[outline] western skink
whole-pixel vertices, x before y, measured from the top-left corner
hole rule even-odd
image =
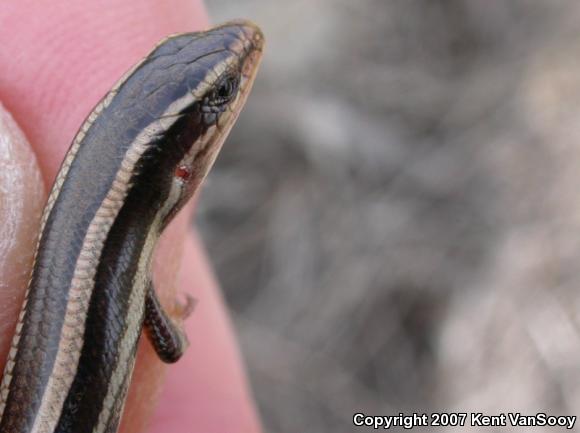
[[[120,80],[91,112],[75,137],[56,178],[43,215],[33,269],[0,385],[0,433],[111,433],[117,431],[133,368],[138,341],[143,327],[158,355],[166,362],[175,362],[188,344],[180,326],[160,306],[150,276],[152,253],[162,230],[197,189],[209,170],[240,111],[253,83],[262,54],[263,36],[258,27],[247,21],[234,21],[204,32],[180,34],[167,38]]]

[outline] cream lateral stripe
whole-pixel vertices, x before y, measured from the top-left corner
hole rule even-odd
[[[65,179],[68,174],[71,165],[86,134],[96,119],[104,109],[108,107],[113,99],[117,95],[118,90],[133,72],[144,63],[145,59],[131,68],[119,79],[108,93],[99,104],[95,107],[81,127],[74,139],[71,147],[65,157],[61,169],[57,175],[47,202],[40,225],[40,233],[42,233],[47,220],[53,206],[57,199]]]
[[[76,373],[83,344],[83,340],[86,318],[90,299],[94,286],[94,277],[104,243],[115,218],[122,206],[130,185],[119,180],[117,176],[112,185],[118,190],[122,189],[123,193],[115,192],[112,187],[96,213],[88,228],[75,268],[69,291],[69,296],[55,360],[48,382],[43,392],[40,406],[32,428],[31,433],[49,433],[53,431],[58,421],[65,400]],[[130,147],[123,161],[124,163],[120,171],[133,170],[135,164],[147,148],[142,142]]]
[[[137,281],[131,292],[129,303],[131,310],[128,315],[128,319],[124,334],[121,340],[119,357],[108,385],[107,392],[97,424],[92,433],[103,433],[111,417],[117,415],[116,411],[122,411],[123,407],[118,405],[119,400],[124,403],[125,399],[119,399],[118,395],[123,389],[127,382],[127,375],[130,375],[133,367],[132,352],[141,331],[141,324],[148,280],[142,278]],[[159,228],[163,219],[176,204],[179,200],[183,184],[181,180],[174,179],[167,199],[156,215],[155,220],[145,242],[138,264],[138,270],[136,275],[150,275],[151,261],[156,243],[158,239]]]
[[[128,315],[128,320],[124,335],[121,340],[119,357],[109,382],[106,396],[103,403],[103,407],[93,433],[103,433],[112,416],[116,416],[118,411],[122,411],[123,406],[119,407],[118,402],[122,401],[124,406],[124,399],[119,399],[118,394],[123,391],[127,383],[127,376],[131,374],[134,362],[132,351],[141,331],[141,322],[147,287],[149,282],[145,279],[139,279],[131,291],[131,296],[129,302],[132,310]],[[178,202],[182,191],[183,183],[180,179],[174,178],[167,200],[158,211],[147,238],[139,260],[137,275],[150,275],[151,260],[158,237],[159,228],[163,219]]]
[[[41,220],[39,232],[35,249],[35,253],[31,269],[33,269],[36,262],[36,257],[42,234],[51,211],[58,197],[71,165],[86,134],[96,119],[104,109],[108,107],[120,88],[130,75],[142,65],[147,58],[144,59],[132,67],[118,80],[111,90],[93,110],[81,127],[74,139],[72,144],[64,158],[61,168],[56,178],[50,193]],[[28,300],[30,288],[31,279],[30,277],[17,322],[15,333],[12,340],[4,371],[0,385],[0,418],[2,417],[8,396],[11,381],[14,362],[16,356]]]
[[[101,252],[110,229],[123,204],[130,186],[124,179],[130,178],[138,161],[146,150],[152,136],[156,136],[166,129],[166,122],[162,125],[160,121],[156,120],[142,131],[134,140],[121,163],[121,167],[109,191],[88,228],[76,265],[72,281],[61,335],[53,369],[43,393],[40,407],[37,413],[42,414],[36,417],[31,433],[51,433],[56,426],[65,401],[77,371],[79,359],[82,349],[86,318],[90,299],[94,286],[94,279]],[[167,112],[171,113],[179,110],[191,103],[192,96],[189,94],[168,106]],[[135,317],[129,316],[130,321]],[[140,328],[134,332],[140,332]]]
[[[49,215],[56,201],[68,172],[82,141],[90,127],[96,118],[110,103],[115,95],[115,91],[111,91],[106,96],[95,108],[84,123],[75,138],[63,161],[62,167],[58,174],[47,201],[41,220],[39,232],[35,249],[35,253],[31,269],[33,269],[36,262],[37,255],[41,237]],[[16,356],[28,300],[32,275],[32,271],[18,318],[14,336],[13,336],[0,387],[0,419],[4,411],[11,381],[14,362]]]
[[[109,381],[106,396],[96,424],[93,430],[94,433],[99,433],[104,432],[115,409],[122,410],[122,407],[116,409],[117,402],[126,400],[118,398],[118,394],[124,391],[123,387],[127,382],[127,375],[131,374],[134,361],[133,351],[141,332],[142,322],[144,311],[146,289],[148,282],[145,278],[140,278],[135,283],[132,289],[128,304],[130,309],[127,315],[127,320],[124,332],[119,345],[119,351],[117,361]],[[148,275],[140,273],[149,271],[152,254],[157,238],[157,231],[155,228],[149,232],[141,255],[139,261],[137,275]]]

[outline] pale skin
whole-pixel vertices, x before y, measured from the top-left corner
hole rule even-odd
[[[169,34],[206,28],[209,21],[200,0],[141,0],[137,1],[99,0],[67,1],[20,0],[2,3],[0,10],[0,104],[0,184],[0,350],[0,365],[4,362],[29,273],[38,223],[47,193],[65,152],[84,117],[127,68],[144,56],[158,40]],[[123,433],[200,432],[208,433],[230,431],[256,433],[261,431],[242,366],[238,350],[217,284],[197,236],[189,229],[193,207],[191,203],[166,230],[156,255],[154,278],[160,298],[170,311],[178,298],[187,292],[199,302],[185,325],[191,345],[182,360],[168,367],[159,361],[148,341],[143,337],[121,429]]]

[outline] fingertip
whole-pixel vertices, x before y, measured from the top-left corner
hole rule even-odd
[[[193,315],[184,323],[190,342],[190,346],[180,361],[168,369],[165,383],[161,391],[160,401],[152,423],[151,433],[202,431],[206,433],[216,433],[226,431],[242,431],[248,433],[260,433],[261,428],[246,378],[241,357],[229,318],[215,279],[197,236],[193,233],[189,233],[185,242],[179,279],[179,288],[199,300]]]

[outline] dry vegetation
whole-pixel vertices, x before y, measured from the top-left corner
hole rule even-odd
[[[201,200],[198,220],[233,315],[266,431],[276,433],[355,431],[350,421],[355,410],[377,415],[402,412],[465,411],[576,414],[580,403],[580,41],[580,4],[572,1],[515,0],[507,2],[464,0],[299,0],[292,2],[265,0],[207,0],[214,21],[240,16],[251,18],[263,26],[268,40],[266,59],[253,96],[225,148]]]

